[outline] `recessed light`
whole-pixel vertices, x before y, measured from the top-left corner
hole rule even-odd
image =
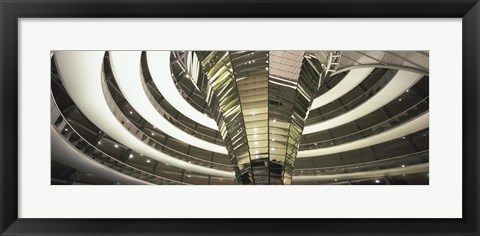
[[[404,165],[400,166],[403,168],[406,166]]]
[[[130,153],[129,158],[133,158],[133,154],[131,154]]]
[[[98,141],[98,144],[102,144],[101,141]]]
[[[148,160],[145,162],[149,163],[152,161]]]
[[[334,181],[337,181],[337,179],[334,179]]]
[[[120,147],[116,144],[113,146],[116,148]]]
[[[376,183],[380,183],[380,181],[379,180],[375,180]]]
[[[401,97],[400,99],[399,97],[398,101],[402,101]]]
[[[273,122],[276,122],[276,119],[273,119]]]
[[[128,113],[133,114],[133,112],[131,111]]]
[[[152,133],[152,137],[153,136],[156,134]]]

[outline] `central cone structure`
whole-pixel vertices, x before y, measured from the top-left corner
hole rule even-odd
[[[187,66],[186,70],[189,77],[204,97],[217,123],[235,171],[238,184],[290,184],[298,149],[306,119],[313,100],[317,95],[323,78],[326,74],[332,62],[332,53],[325,51],[310,52],[300,51],[199,51],[186,53]]]

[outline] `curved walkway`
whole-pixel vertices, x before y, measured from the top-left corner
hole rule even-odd
[[[105,101],[101,84],[102,68],[104,52],[91,52],[85,51],[67,52],[63,51],[55,54],[60,75],[66,89],[81,111],[97,126],[115,139],[127,146],[154,159],[180,168],[214,176],[227,177],[234,177],[233,172],[222,171],[200,166],[182,161],[162,153],[140,141],[126,130],[111,113]],[[378,104],[387,103],[397,97],[407,89],[414,85],[422,76],[411,72],[399,71],[392,81],[397,81],[390,86],[391,82],[383,89],[379,93],[364,104],[357,108],[343,115],[321,123],[306,127],[305,131],[316,132],[330,126],[336,127],[339,123],[352,121],[353,114],[362,116],[362,112],[359,108],[372,110],[365,114],[377,109]],[[382,133],[346,144],[320,149],[301,151],[297,154],[299,158],[319,156],[361,148],[404,136],[428,127],[428,112],[425,115],[403,125]],[[138,94],[143,94],[147,102],[151,105],[144,94],[140,79],[140,52],[125,52],[123,56],[116,53],[111,54],[114,73],[118,73],[119,78],[117,83],[123,92],[129,90],[130,83],[142,89],[142,93],[129,96],[129,102],[136,100]],[[147,119],[149,111],[137,111]],[[139,81],[126,82],[127,78]],[[157,126],[164,131],[164,125]],[[131,73],[134,77],[126,76]],[[223,148],[226,154],[225,147],[215,145]],[[340,121],[338,117],[345,117]],[[180,130],[185,135],[192,137]],[[178,94],[178,89],[174,92]]]
[[[336,85],[325,93],[320,96],[315,98],[311,106],[310,110],[313,110],[323,106],[336,100],[344,95],[353,89],[357,86],[364,80],[367,78],[369,74],[373,71],[374,67],[369,67],[371,68],[366,68],[356,69],[349,71],[347,75]]]
[[[75,148],[58,133],[53,126],[50,127],[51,139],[51,147],[52,159],[64,164],[72,167],[79,170],[89,173],[107,180],[118,182],[122,184],[143,185],[151,185],[151,183],[132,177],[109,168],[91,159],[91,158],[80,152]]]
[[[361,172],[349,173],[333,175],[327,175],[305,176],[294,176],[293,180],[293,184],[305,182],[332,180],[339,180],[337,181],[352,179],[378,178],[380,178],[389,175],[393,176],[397,175],[406,174],[425,173],[429,171],[429,163],[424,163],[422,164],[413,165],[411,166],[394,168],[378,170]]]
[[[199,148],[210,151],[224,154],[228,153],[225,147],[200,139],[189,134],[180,129],[171,123],[157,111],[148,98],[142,84],[142,79],[140,71],[140,65],[141,51],[112,51],[110,54],[110,59],[113,73],[117,84],[122,93],[130,104],[143,118],[166,134],[176,139]],[[175,106],[176,108],[183,106]],[[189,119],[192,115],[188,115]]]
[[[309,134],[331,129],[358,119],[384,106],[402,94],[408,89],[415,85],[423,76],[423,75],[416,73],[405,71],[398,71],[397,73],[387,85],[376,94],[368,100],[354,109],[336,117],[322,122],[310,125],[305,127],[303,134]]]
[[[137,152],[148,156],[158,161],[180,168],[204,174],[222,177],[233,177],[235,173],[217,170],[192,164],[172,157],[155,149],[139,140],[128,131],[123,126],[115,117],[111,112],[105,100],[101,84],[102,76],[102,70],[104,51],[62,51],[54,53],[60,75],[65,88],[72,99],[85,116],[94,124],[114,139],[126,146],[132,148]],[[139,64],[137,70],[140,70]]]
[[[317,149],[300,151],[298,153],[298,158],[315,157],[319,156],[326,155],[348,151],[357,149],[385,142],[411,134],[427,128],[429,127],[429,112],[427,112],[422,115],[401,125],[387,131],[371,136],[344,144],[325,148],[321,148]]]
[[[175,104],[175,108],[181,113],[194,121],[211,129],[218,130],[218,126],[214,120],[191,106],[179,92],[173,81],[170,66],[170,51],[147,51],[147,62],[151,76],[157,88],[165,99],[171,104]]]

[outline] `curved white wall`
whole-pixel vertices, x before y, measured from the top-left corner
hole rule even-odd
[[[161,115],[151,103],[145,92],[142,84],[141,69],[141,51],[110,51],[110,60],[116,82],[122,93],[130,104],[143,118],[166,134],[178,140],[180,140],[190,145],[210,151],[224,154],[228,153],[225,146],[218,145],[195,137],[185,132],[174,125]],[[165,70],[167,69],[166,74],[170,75],[170,69],[158,66],[161,69]],[[180,105],[175,108],[182,108],[181,103]],[[170,54],[165,52],[159,52],[166,54]],[[192,113],[189,117],[194,117]],[[179,94],[175,88],[176,93]]]
[[[327,175],[305,176],[295,176],[292,181],[296,184],[297,183],[317,181],[325,180],[329,180],[331,181],[336,179],[340,181],[343,180],[353,179],[374,178],[379,178],[388,175],[394,176],[397,175],[406,174],[425,173],[429,171],[429,163],[419,164],[410,166],[394,168],[378,170],[350,173],[341,174],[333,175]]]
[[[215,176],[228,177],[234,177],[233,172],[222,171],[196,165],[179,160],[155,149],[140,141],[124,128],[113,115],[105,101],[101,84],[102,65],[104,52],[100,51],[79,51],[73,52],[62,51],[54,53],[62,80],[66,89],[80,110],[98,127],[115,139],[125,145],[156,160],[184,169]],[[118,84],[127,99],[142,116],[157,127],[171,136],[184,141],[189,144],[207,149],[213,149],[221,153],[226,153],[225,147],[212,144],[189,135],[175,127],[158,114],[144,93],[140,75],[140,52],[128,52],[111,52],[111,61]],[[414,85],[422,76],[411,72],[400,71],[383,89],[365,103],[358,107],[338,117],[305,128],[305,133],[318,131],[344,124],[375,110],[397,97],[407,89]],[[301,151],[297,154],[299,158],[312,157],[325,155],[352,150],[376,144],[404,136],[428,127],[428,112],[422,116],[393,129],[367,138],[336,146],[320,149]],[[367,76],[371,68],[353,70],[353,74]],[[162,52],[162,56],[166,58],[167,52]]]
[[[335,86],[325,93],[315,99],[312,103],[310,110],[316,109],[334,101],[341,97],[359,85],[362,81],[366,79],[368,75],[372,72],[374,68],[364,68],[360,69],[350,70],[347,75]]]
[[[160,92],[170,104],[175,104],[175,108],[184,115],[188,117],[194,121],[200,124],[215,130],[219,130],[215,120],[214,120],[196,109],[181,96],[173,81],[170,66],[170,51],[147,51],[147,63],[153,80],[157,88]]]
[[[104,51],[60,51],[55,53],[55,58],[61,79],[65,88],[72,99],[85,116],[94,124],[114,139],[126,146],[131,148],[137,152],[148,156],[158,161],[166,163],[176,167],[192,171],[209,175],[225,177],[233,177],[235,173],[212,169],[192,164],[169,156],[144,143],[127,131],[111,112],[105,100],[101,83],[102,68]]]
[[[381,90],[363,104],[356,108],[344,114],[326,121],[315,124],[305,126],[303,133],[308,134],[318,132],[336,127],[347,123],[357,119],[380,108],[399,96],[406,90],[413,86],[423,76],[413,72],[403,71],[399,71],[389,83]],[[218,130],[214,120],[195,109],[180,95],[171,77],[169,62],[170,60],[170,51],[149,51],[147,54],[148,65],[154,81],[158,89],[170,104],[174,104],[178,111],[195,121],[208,127]],[[372,72],[374,68],[362,68],[349,71],[345,78],[334,87],[324,94],[316,98],[312,103],[311,110],[325,105],[334,101],[347,93],[357,86]],[[372,63],[373,58],[363,57],[359,61],[362,63]],[[379,55],[384,53],[379,51]]]
[[[419,74],[405,71],[399,71],[389,83],[372,97],[357,107],[345,113],[328,120],[314,124],[305,127],[303,134],[310,134],[330,129],[351,122],[364,116],[384,106],[399,96],[418,82],[423,76]]]
[[[99,177],[121,183],[122,184],[147,185],[151,185],[151,183],[132,177],[111,169],[101,164],[96,162],[84,154],[80,152],[69,143],[51,126],[51,141],[52,159],[79,170],[87,172]],[[428,163],[419,165],[409,166],[402,168],[396,168],[381,170],[333,175],[303,176],[293,176],[293,181],[296,183],[312,182],[322,180],[340,180],[365,178],[382,177],[386,175],[392,175],[428,172]]]
[[[385,142],[411,134],[427,128],[429,127],[429,112],[428,112],[412,120],[394,128],[387,131],[381,133],[344,144],[332,146],[331,147],[300,151],[298,153],[298,158],[313,157],[337,153],[348,151],[370,146],[381,143]]]
[[[71,145],[71,144],[58,134],[54,127],[50,126],[51,140],[51,151],[52,159],[71,167],[89,173],[107,180],[111,180],[123,184],[146,185],[150,185],[151,183],[132,177],[111,169],[93,160],[89,157],[82,153]]]

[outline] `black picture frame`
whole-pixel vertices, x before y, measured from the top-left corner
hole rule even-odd
[[[479,83],[480,5],[477,0],[417,0],[405,1],[369,0],[365,1],[345,0],[260,0],[256,1],[186,0],[122,0],[118,1],[70,0],[0,0],[1,31],[0,128],[0,169],[1,173],[0,194],[0,235],[7,235],[120,235],[260,235],[446,235],[479,235],[480,228],[479,213],[479,141]],[[30,219],[18,218],[18,170],[18,84],[18,28],[17,19],[22,18],[56,18],[59,17],[75,18],[94,17],[104,18],[143,17],[333,17],[337,18],[372,17],[404,18],[408,17],[431,18],[462,18],[463,100],[463,131],[463,183],[463,217],[459,219]]]

